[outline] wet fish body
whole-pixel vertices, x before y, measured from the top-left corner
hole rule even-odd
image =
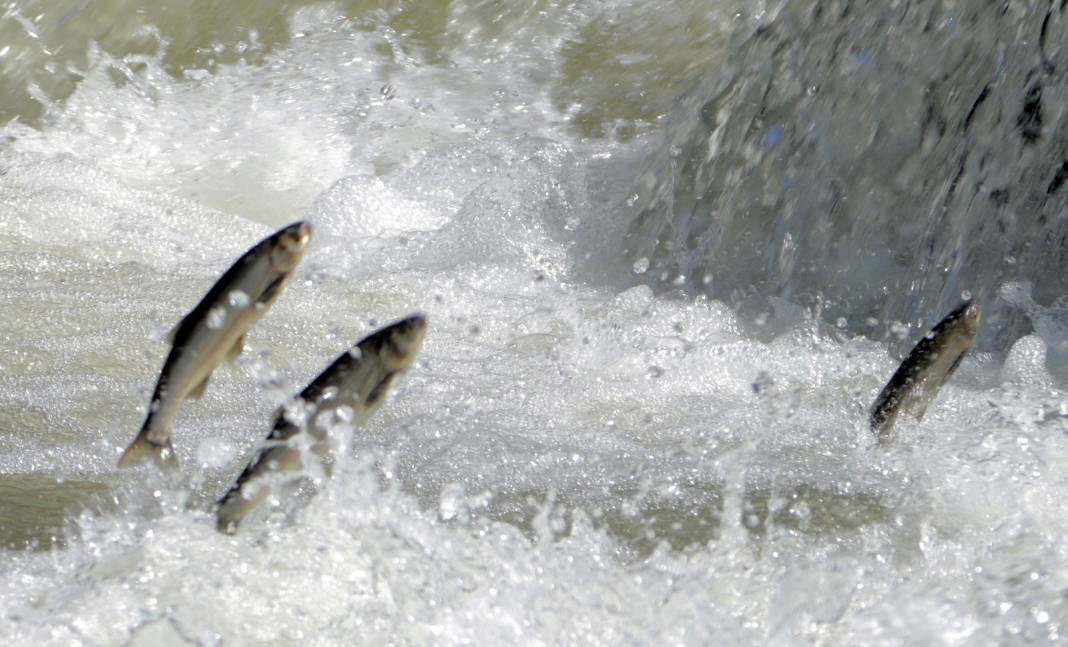
[[[286,415],[283,407],[277,411],[267,441],[238,478],[235,484],[219,502],[217,526],[221,532],[233,533],[244,517],[269,495],[271,480],[286,474],[300,473],[305,467],[304,456],[311,453],[321,459],[328,458],[331,450],[330,424],[338,419],[357,427],[367,420],[381,405],[396,382],[410,367],[422,345],[427,327],[426,318],[418,315],[406,318],[379,330],[359,342],[351,349],[340,356],[302,391],[297,398],[304,408],[303,423]],[[302,452],[300,442],[308,448]],[[301,432],[307,432],[306,437],[300,438]]]
[[[233,264],[213,286],[194,309],[179,322],[167,337],[172,346],[160,374],[150,402],[149,410],[140,432],[118,461],[120,466],[136,465],[151,455],[160,466],[173,467],[176,463],[171,440],[171,428],[180,406],[186,399],[199,399],[203,394],[210,376],[223,360],[236,358],[242,350],[245,334],[279,296],[304,253],[311,235],[310,224],[298,221],[278,231],[253,246]]]
[[[870,411],[870,425],[881,441],[887,439],[900,413],[906,412],[921,420],[940,389],[957,368],[972,345],[978,330],[981,313],[979,305],[972,300],[967,300],[951,312],[917,343],[879,394]]]

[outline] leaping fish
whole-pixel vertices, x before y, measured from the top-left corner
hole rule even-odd
[[[171,441],[171,429],[179,407],[187,399],[199,399],[203,394],[210,376],[223,360],[236,358],[242,351],[245,334],[279,296],[306,249],[312,232],[309,223],[301,221],[291,224],[259,242],[238,259],[213,286],[194,309],[177,324],[167,337],[172,346],[161,372],[151,399],[148,414],[138,435],[120,458],[119,467],[135,465],[151,455],[160,466],[171,467],[177,464]]]
[[[887,439],[900,412],[909,412],[918,420],[922,420],[927,407],[933,400],[942,386],[957,368],[972,345],[977,333],[981,316],[980,305],[969,299],[952,311],[917,343],[877,397],[870,411],[870,424],[881,442]]]
[[[299,473],[304,466],[301,449],[291,441],[302,431],[306,431],[311,442],[310,451],[321,459],[328,457],[331,449],[329,430],[322,424],[338,416],[356,426],[367,420],[379,407],[394,384],[410,367],[423,343],[427,328],[427,321],[423,316],[414,315],[383,328],[365,338],[339,357],[300,393],[298,401],[304,406],[306,424],[290,420],[281,407],[275,414],[272,429],[267,438],[268,445],[259,450],[231,488],[218,503],[217,530],[227,533],[234,533],[242,519],[269,495],[271,478],[281,473]]]

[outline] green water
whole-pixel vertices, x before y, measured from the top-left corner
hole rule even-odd
[[[572,495],[554,495],[547,501],[542,493],[533,493],[495,496],[485,513],[488,518],[507,522],[519,528],[535,542],[548,528],[555,536],[566,537],[572,532],[575,512],[581,510],[593,527],[601,530],[621,546],[621,556],[644,559],[660,546],[665,545],[676,551],[699,549],[722,538],[725,532],[740,531],[757,545],[770,533],[797,533],[814,536],[834,536],[840,541],[855,540],[863,528],[887,523],[893,516],[893,503],[872,495],[835,493],[808,486],[795,486],[780,491],[759,487],[748,488],[742,495],[741,506],[729,506],[742,512],[737,519],[725,511],[724,498],[731,495],[720,488],[701,487],[675,498],[633,489],[612,492],[603,502],[576,501]]]
[[[114,507],[107,497],[109,486],[105,480],[69,479],[58,479],[52,476],[27,474],[23,475],[0,475],[0,548],[16,549],[25,548],[42,550],[65,545],[70,535],[69,530],[72,519],[86,509],[96,513],[113,512]]]
[[[50,104],[68,98],[91,63],[91,52],[95,47],[113,59],[112,77],[119,86],[143,70],[145,57],[161,59],[164,69],[176,79],[199,69],[214,73],[221,65],[263,65],[272,52],[301,36],[292,29],[296,12],[323,9],[342,17],[353,32],[362,32],[375,41],[382,74],[388,78],[390,69],[408,65],[451,66],[456,53],[476,48],[487,66],[507,58],[532,57],[527,73],[549,87],[555,106],[583,136],[628,138],[648,130],[671,111],[674,101],[726,50],[727,30],[741,13],[730,8],[745,3],[678,1],[668,7],[627,3],[529,2],[422,0],[406,2],[343,1],[319,3],[308,0],[194,0],[159,2],[151,0],[27,0],[8,4],[0,23],[0,123],[15,119],[40,128]]]

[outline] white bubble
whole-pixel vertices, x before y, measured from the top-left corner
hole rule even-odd
[[[225,324],[227,311],[225,307],[221,306],[217,306],[209,311],[206,320],[206,325],[212,329],[220,329]]]
[[[249,295],[240,290],[232,290],[229,295],[229,304],[234,307],[243,308],[248,306],[251,301]]]
[[[649,270],[650,264],[650,260],[646,257],[642,257],[635,262],[632,269],[635,274],[643,274]]]
[[[339,421],[349,424],[352,424],[355,419],[355,412],[353,408],[347,405],[341,405],[336,411],[336,415]]]
[[[461,484],[451,483],[444,486],[441,491],[439,501],[439,514],[442,520],[448,521],[457,518],[465,510],[465,489]]]
[[[890,332],[900,340],[905,340],[908,336],[910,332],[910,329],[908,325],[899,321],[890,322],[889,328]]]
[[[197,461],[201,466],[209,468],[220,468],[224,467],[234,458],[235,450],[234,446],[230,443],[220,438],[211,437],[204,440],[199,443],[196,454]]]

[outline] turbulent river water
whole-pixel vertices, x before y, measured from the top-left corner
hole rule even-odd
[[[632,0],[497,2],[15,0],[0,4],[0,546],[0,633],[10,645],[690,644],[961,645],[1064,644],[1068,630],[1068,324],[1065,92],[1068,18],[1063,2]],[[271,412],[363,334],[414,311],[430,318],[422,355],[387,405],[360,430],[317,495],[260,516],[231,537],[215,532],[212,508],[269,429]],[[289,288],[248,336],[244,355],[217,370],[203,398],[182,407],[173,435],[181,470],[116,469],[116,459],[138,430],[174,324],[244,250],[277,227],[304,217],[316,228],[312,246]],[[903,417],[890,444],[875,444],[866,410],[909,346],[968,292],[985,308],[981,339],[920,422]]]

